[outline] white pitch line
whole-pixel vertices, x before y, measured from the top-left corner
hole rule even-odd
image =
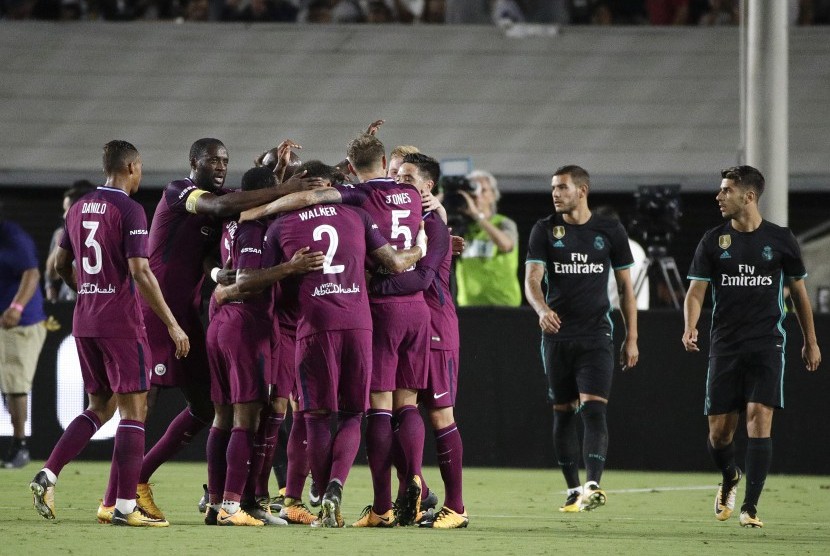
[[[638,488],[611,490],[606,491],[610,493],[647,493],[669,491],[688,491],[705,490],[716,489],[718,485],[708,485],[704,486],[699,486],[664,487]]]

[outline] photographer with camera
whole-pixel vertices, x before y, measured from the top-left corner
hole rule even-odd
[[[496,212],[500,195],[495,177],[487,171],[475,170],[465,178],[451,177],[443,182],[444,202],[448,215],[448,225],[458,234],[464,237],[467,246],[456,264],[457,300],[459,306],[519,306],[522,300],[518,274],[518,230],[515,222],[509,218]]]

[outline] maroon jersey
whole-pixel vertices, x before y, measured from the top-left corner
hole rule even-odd
[[[430,323],[431,349],[448,350],[456,350],[460,346],[457,315],[450,288],[450,280],[452,260],[452,253],[450,247],[450,236],[448,228],[436,214],[431,212],[424,216],[425,231],[429,240],[428,252],[417,264],[414,271],[391,276],[376,275],[370,287],[370,294],[383,296],[394,295],[405,295],[418,290],[422,290],[430,315]]]
[[[365,211],[344,205],[319,205],[286,214],[272,222],[267,231],[265,243],[264,266],[270,266],[290,259],[297,250],[304,247],[325,253],[326,259],[322,270],[283,280],[282,287],[289,290],[295,281],[300,311],[297,323],[297,340],[320,331],[356,329],[372,330],[365,277],[365,263],[366,255],[388,243]]]
[[[418,232],[422,214],[421,197],[417,189],[410,184],[396,183],[393,179],[379,178],[355,185],[347,184],[335,186],[341,194],[343,204],[362,207],[377,225],[383,237],[396,249],[405,249],[413,246]],[[424,299],[421,290],[412,293],[403,295],[371,296],[371,303],[408,302]],[[375,266],[370,262],[369,267]]]
[[[215,248],[220,236],[220,224],[214,217],[193,213],[195,202],[191,196],[202,191],[189,178],[170,182],[165,188],[161,199],[158,204],[152,221],[149,238],[149,263],[158,281],[164,297],[177,319],[189,310],[199,309],[200,289],[203,278],[203,258]],[[221,196],[225,191],[219,190],[211,193]],[[145,314],[150,310],[145,303]]]
[[[224,268],[231,265],[231,245],[238,226],[237,220],[227,220],[222,224],[221,231],[221,237],[219,245],[220,249],[220,265]],[[219,308],[213,295],[211,295],[209,300],[208,315],[208,321],[212,320]]]
[[[122,190],[106,187],[99,187],[94,191],[84,196],[69,209],[65,222],[65,231],[60,246],[72,252],[75,258],[78,293],[74,314],[73,333],[74,337],[139,338],[146,336],[137,293],[128,265],[128,258],[147,258],[147,229],[146,216],[142,207]]]
[[[232,269],[257,269],[262,268],[264,239],[267,227],[266,222],[261,220],[240,223],[236,230],[235,236],[231,244],[231,255]],[[273,287],[268,287],[260,293],[246,299],[241,302],[248,310],[254,311],[265,317],[270,317],[273,305]]]

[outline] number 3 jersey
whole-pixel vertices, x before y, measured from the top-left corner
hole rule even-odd
[[[396,183],[393,179],[380,178],[357,184],[346,184],[334,186],[341,194],[343,204],[362,207],[377,225],[382,236],[396,249],[406,249],[413,246],[419,229],[422,216],[421,196],[414,186],[404,183]],[[370,303],[406,302],[420,301],[424,299],[422,290],[404,295],[370,296]],[[366,263],[372,269],[375,265],[371,260]],[[406,271],[413,271],[414,267]]]
[[[99,186],[95,191],[84,196],[69,209],[65,222],[65,231],[60,247],[73,253],[76,263],[76,276],[78,292],[73,321],[73,333],[75,337],[137,338],[144,336],[144,325],[138,299],[138,294],[129,269],[128,258],[148,258],[147,240],[148,236],[146,216],[141,205],[132,199],[122,190]]]
[[[607,291],[610,270],[622,270],[634,265],[626,233],[619,221],[594,214],[584,225],[567,224],[561,214],[555,214],[537,222],[531,232],[526,263],[539,263],[545,265],[546,301],[549,307],[557,313],[562,322],[560,331],[550,337],[555,340],[572,340],[611,336],[612,326],[609,314],[611,309]]]
[[[711,282],[713,303],[710,355],[725,355],[765,349],[783,349],[785,336],[782,324],[785,315],[783,296],[784,277],[799,279],[806,277],[806,272],[797,241],[789,229],[764,220],[758,228],[751,232],[737,232],[729,221],[707,231],[698,245],[687,279]]]
[[[365,280],[365,263],[367,254],[388,243],[367,213],[359,208],[342,205],[319,205],[281,215],[269,225],[264,241],[263,268],[289,261],[297,250],[309,246],[311,252],[320,251],[326,255],[323,270],[290,277],[283,281],[283,292],[296,291],[300,313],[297,323],[297,340],[322,331],[357,329],[373,330]]]

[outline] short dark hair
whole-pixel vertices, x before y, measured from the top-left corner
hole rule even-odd
[[[79,180],[74,182],[72,186],[63,193],[63,198],[70,200],[70,206],[83,196],[95,189],[95,185],[87,180]]]
[[[129,163],[133,162],[139,154],[135,146],[126,141],[120,140],[112,140],[103,146],[103,168],[106,175],[111,175],[118,172],[124,171]]]
[[[765,186],[765,181],[764,177],[759,170],[751,166],[745,165],[740,165],[721,170],[721,178],[731,180],[741,187],[754,189],[759,197],[763,194]]]
[[[345,177],[341,171],[336,167],[328,165],[318,160],[310,160],[302,164],[296,169],[295,174],[300,176],[303,172],[307,172],[304,177],[311,178],[319,177],[320,178],[327,179],[333,183],[343,182]]]
[[[440,165],[436,159],[421,153],[406,154],[402,159],[403,163],[409,163],[415,165],[421,174],[432,180],[434,184],[438,184],[441,176]]]
[[[383,143],[374,135],[364,133],[350,141],[347,147],[347,157],[350,163],[357,170],[365,170],[373,167],[380,162],[385,155],[385,149]]]
[[[577,165],[566,165],[558,168],[553,174],[553,176],[570,175],[575,185],[579,187],[583,185],[590,190],[590,177],[587,171],[583,168]]]
[[[274,186],[276,185],[276,177],[273,173],[270,168],[264,166],[254,167],[246,171],[241,180],[241,191],[249,191],[261,189]]]
[[[194,142],[190,148],[189,159],[198,159],[207,154],[207,151],[210,146],[216,145],[224,147],[223,141],[213,138],[201,138]]]

